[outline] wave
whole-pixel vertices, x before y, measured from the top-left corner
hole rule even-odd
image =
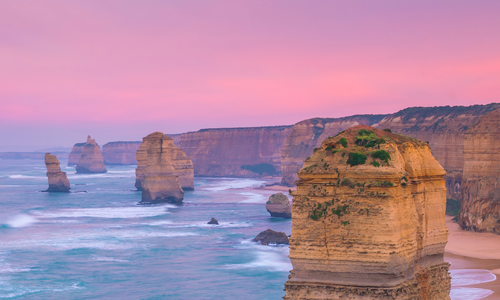
[[[239,189],[257,186],[260,186],[265,183],[265,181],[250,179],[229,179],[231,180],[227,180],[212,184],[209,185],[212,187],[207,187],[203,188],[204,190],[215,191],[221,191],[231,189]]]
[[[35,176],[27,175],[15,174],[13,175],[9,175],[6,177],[13,179],[45,179],[48,177],[44,176]]]
[[[0,188],[7,187],[21,187],[21,185],[0,185]]]
[[[159,216],[168,213],[167,208],[171,208],[175,206],[164,205],[159,206],[148,207],[142,206],[120,207],[87,208],[73,209],[63,209],[56,211],[33,211],[32,213],[41,218],[77,218],[82,217],[105,218],[139,218]]]
[[[25,214],[18,214],[13,217],[7,221],[4,225],[6,225],[9,227],[14,228],[18,228],[27,227],[38,221],[37,219],[29,215]]]
[[[220,228],[242,228],[251,227],[254,223],[244,222],[219,222],[219,225],[206,224],[208,222],[201,222],[179,223],[175,223],[171,221],[166,220],[162,221],[159,221],[147,223],[143,225],[156,226],[164,226],[170,228],[215,228],[213,229]]]
[[[120,178],[135,177],[135,170],[134,173],[130,172],[109,171],[107,173],[89,174],[76,174],[78,173],[67,174],[68,179],[77,179],[96,178]]]
[[[93,259],[97,261],[114,262],[129,262],[129,260],[118,259],[110,257],[106,257],[96,256],[94,254]]]
[[[278,245],[276,246],[262,245],[246,240],[236,247],[238,248],[252,251],[256,258],[248,263],[236,264],[227,264],[224,266],[228,269],[264,269],[273,272],[288,272],[293,269],[293,267],[288,257],[289,253],[289,249],[288,245]]]
[[[248,192],[244,192],[246,193],[239,193],[239,194],[244,196],[248,198],[247,199],[239,202],[240,203],[265,203],[267,200],[267,198],[260,194]]]
[[[453,287],[465,286],[470,285],[495,281],[496,279],[496,275],[490,271],[482,269],[457,269],[455,270],[451,270],[449,271],[452,278],[451,283]]]
[[[486,289],[477,288],[461,287],[452,287],[450,292],[450,296],[451,300],[477,300],[482,299],[494,293],[493,292],[493,291]]]

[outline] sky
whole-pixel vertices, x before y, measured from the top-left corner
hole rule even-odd
[[[228,1],[106,0],[65,1],[38,0],[0,0],[0,151],[29,151],[51,147],[69,147],[91,135],[102,145],[109,141],[138,140],[152,132],[179,133],[207,128],[288,125],[313,117],[339,117],[356,114],[383,114],[414,106],[466,105],[500,102],[500,0],[443,0],[311,1],[275,0]]]

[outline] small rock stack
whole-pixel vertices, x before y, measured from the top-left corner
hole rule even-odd
[[[45,163],[47,170],[47,175],[48,179],[49,187],[45,192],[70,192],[70,184],[66,174],[66,172],[62,172],[60,168],[60,163],[55,155],[51,155],[50,153],[45,153]]]

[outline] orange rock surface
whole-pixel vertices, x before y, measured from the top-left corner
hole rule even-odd
[[[337,136],[325,140],[304,163],[298,174],[297,191],[293,191],[292,230],[290,242],[290,257],[293,267],[289,280],[285,283],[286,299],[401,299],[427,299],[440,300],[449,299],[450,284],[449,265],[443,258],[448,233],[445,222],[446,191],[444,177],[446,172],[432,155],[429,147],[426,143],[399,135],[378,130],[372,127],[360,125],[351,128]]]
[[[70,183],[67,177],[66,172],[62,172],[60,168],[60,163],[56,156],[46,152],[45,157],[45,163],[47,170],[46,174],[48,178],[48,182],[49,186],[46,192],[70,192]]]
[[[76,173],[106,173],[107,170],[104,164],[102,154],[99,145],[94,141],[96,140],[88,136],[87,141],[83,146],[80,158],[76,167]]]
[[[68,160],[68,166],[70,166],[77,165],[81,155],[85,143],[75,143],[69,155]]]
[[[465,133],[464,152],[464,164],[461,207],[459,215],[459,224],[464,229],[482,232],[492,232],[500,234],[500,110],[496,110],[483,116],[475,126],[470,129]]]
[[[117,142],[110,142],[104,145],[102,151],[103,160],[106,165],[132,165],[137,164],[136,153],[141,143],[140,141],[133,141],[129,142],[119,141]]]

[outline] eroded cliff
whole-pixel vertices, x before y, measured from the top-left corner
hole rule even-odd
[[[449,299],[450,286],[449,265],[443,258],[448,233],[445,222],[446,189],[444,179],[445,171],[433,156],[427,144],[411,138],[378,130],[372,127],[360,125],[325,140],[304,163],[298,174],[297,191],[293,191],[292,230],[290,242],[290,257],[293,267],[290,278],[285,285],[286,299],[427,299],[438,300]]]
[[[46,192],[70,192],[70,183],[67,177],[66,172],[62,172],[60,168],[60,163],[56,156],[46,152],[45,157],[45,163],[47,170],[46,174],[48,178],[48,182],[49,186]]]
[[[107,170],[104,164],[102,154],[99,145],[89,135],[86,142],[82,147],[81,154],[78,163],[76,167],[76,173],[106,173]]]
[[[243,177],[256,177],[268,175],[279,176],[281,168],[281,149],[291,129],[291,126],[275,126],[273,127],[235,128],[203,129],[199,131],[182,134],[179,146],[192,159],[194,167],[194,172],[196,176],[220,176]]]
[[[190,184],[191,188],[193,183],[192,166],[188,164],[185,153],[175,146],[172,139],[160,132],[155,132],[143,138],[143,142],[137,152],[138,167],[136,170],[136,187],[142,189],[142,203],[158,203],[162,202],[179,203],[183,200],[184,193],[179,178],[189,179],[184,173],[190,173]],[[182,161],[186,167],[185,169],[175,169],[174,163],[176,162]]]
[[[293,125],[289,135],[286,140],[281,151],[281,160],[282,184],[292,186],[298,178],[297,173],[301,168],[304,160],[312,153],[313,149],[319,146],[323,140],[330,136],[334,136],[341,131],[356,125],[369,125],[376,124],[387,115],[358,115],[341,118],[317,118],[305,120]]]
[[[461,208],[459,215],[459,224],[464,229],[482,232],[486,231],[500,234],[500,110],[496,110],[483,116],[475,126],[465,132],[464,145],[464,165]]]
[[[106,165],[132,165],[137,164],[136,153],[142,143],[139,141],[126,141],[128,142],[121,141],[116,142],[110,142],[104,145],[102,151],[103,160]]]

